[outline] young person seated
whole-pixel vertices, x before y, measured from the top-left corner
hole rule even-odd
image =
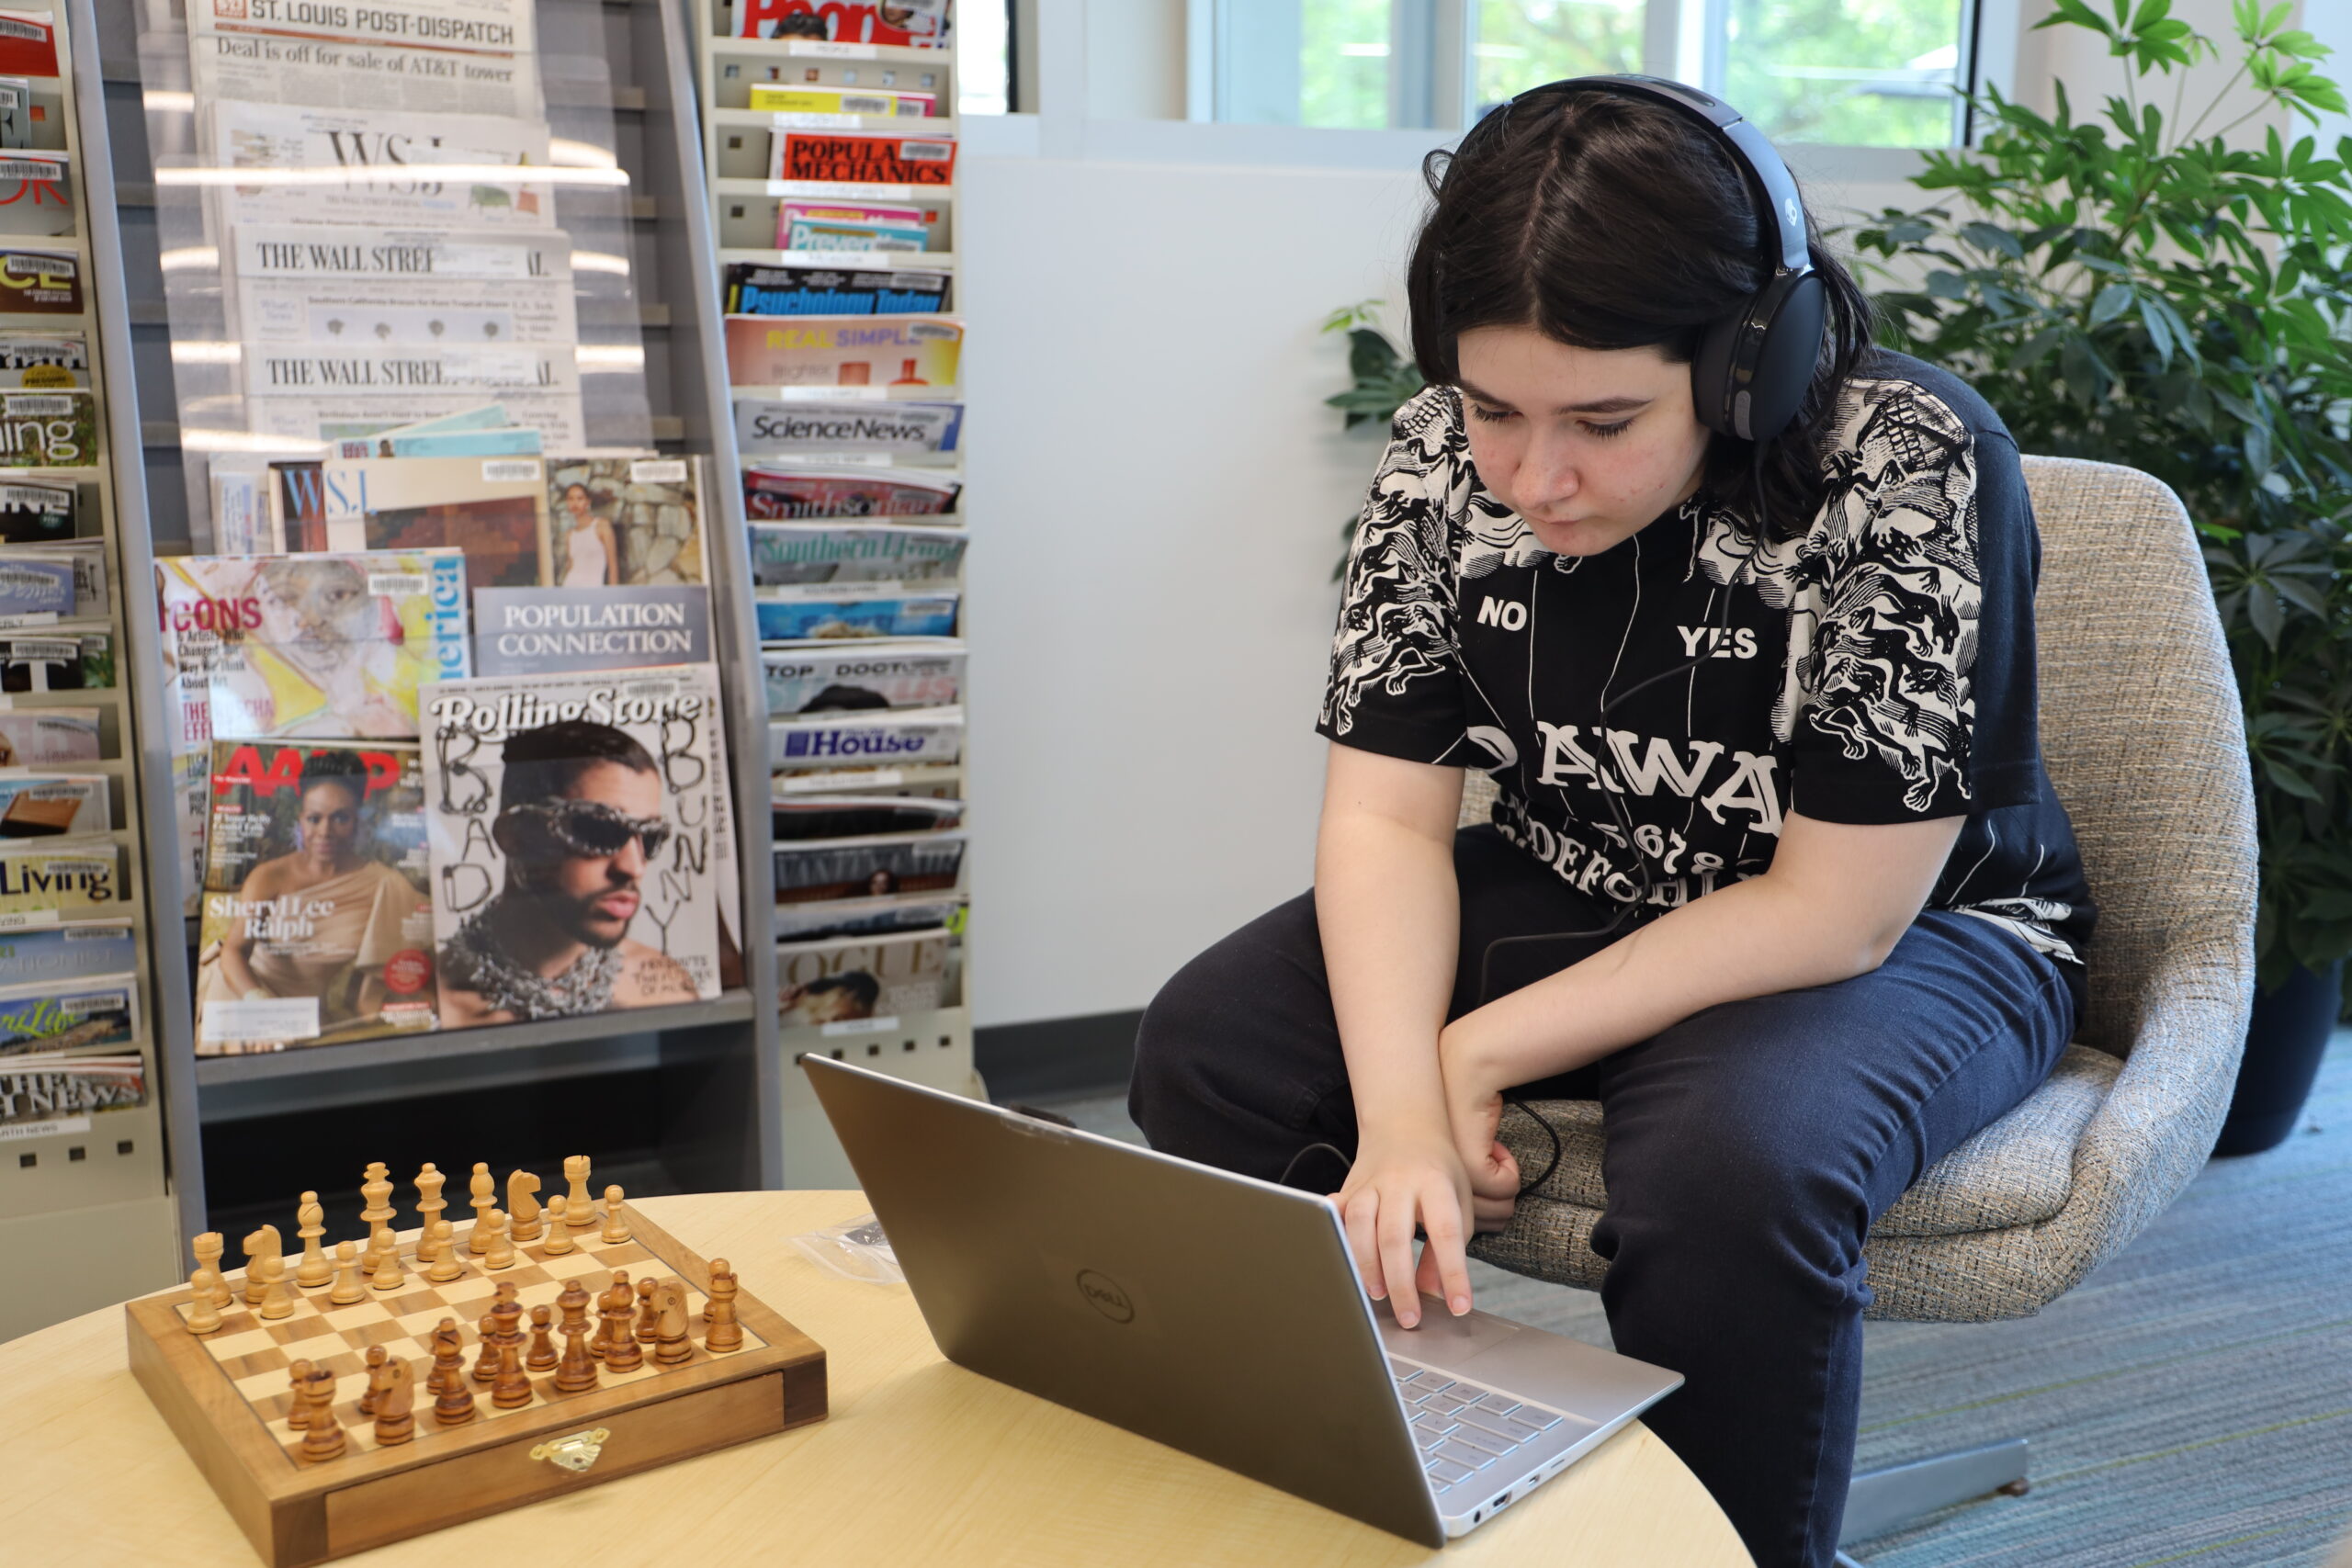
[[[1431,386],[1400,411],[1353,542],[1319,729],[1331,741],[1313,886],[1195,958],[1153,1000],[1139,1033],[1131,1111],[1159,1150],[1332,1194],[1366,1285],[1404,1324],[1471,1307],[1465,1235],[1508,1224],[1525,1174],[1495,1137],[1506,1098],[1600,1100],[1608,1206],[1590,1235],[1615,1348],[1688,1380],[1645,1418],[1713,1493],[1761,1568],[1826,1568],[1834,1557],[1856,1438],[1869,1226],[1924,1170],[2027,1096],[2052,1070],[2079,1017],[2092,910],[2067,818],[2038,751],[2032,607],[2040,548],[2016,446],[1991,408],[1953,375],[1872,345],[1870,305],[1818,234],[1771,150],[1648,89],[1589,78],[1525,93],[1430,165],[1433,199],[1408,273],[1413,350]],[[1466,769],[1499,786],[1491,824],[1455,830]],[[1769,322],[1786,387],[1778,410],[1746,315]]]

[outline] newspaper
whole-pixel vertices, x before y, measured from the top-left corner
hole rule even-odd
[[[762,649],[761,656],[766,706],[771,715],[786,716],[831,711],[952,707],[962,701],[966,652],[961,641],[944,639]]]
[[[270,1051],[434,1029],[437,1022],[431,956],[433,935],[420,758],[416,746],[288,745],[223,741],[214,746],[196,995],[198,1055]]]
[[[372,434],[411,421],[465,412],[495,397],[517,423],[539,432],[545,447],[577,450],[585,444],[585,426],[576,364],[569,351],[514,354],[489,361],[421,350],[377,358],[360,355],[330,360],[299,355],[268,355],[262,367],[277,383],[247,389],[246,426],[254,435],[327,443]],[[466,351],[469,355],[501,351]]]
[[[956,887],[967,842],[961,832],[870,838],[805,844],[779,844],[774,851],[776,900],[781,905],[862,896],[945,891]]]
[[[963,528],[927,525],[910,525],[832,523],[762,523],[750,528],[752,580],[756,587],[888,581],[933,585],[959,581],[968,536]]]
[[[251,355],[254,345],[316,344],[328,354],[362,345],[491,353],[515,344],[571,344],[577,341],[570,235],[555,229],[359,229],[353,225],[238,224],[233,243],[234,330]]]
[[[888,1019],[940,1008],[947,995],[950,936],[944,928],[777,943],[780,1024],[786,1028],[818,1026],[870,1019]]]
[[[738,396],[732,402],[739,448],[748,457],[807,455],[829,457],[860,454],[904,457],[948,454],[957,451],[964,407],[960,402],[826,402]]]
[[[739,315],[725,319],[726,351],[729,383],[739,388],[765,387],[899,386],[949,388],[956,385],[964,328],[957,319],[922,316],[793,317]]]
[[[254,173],[254,183],[214,186],[216,219],[228,224],[343,224],[395,229],[457,226],[547,229],[555,223],[551,185],[527,180],[526,170],[549,164],[549,132],[543,123],[495,116],[347,110],[220,99],[212,105],[214,158],[219,166]],[[347,179],[321,178],[334,170],[348,171]]]
[[[965,721],[960,709],[917,709],[877,714],[841,713],[773,720],[769,727],[771,770],[777,773],[889,764],[898,765],[944,765],[960,760]]]
[[[427,816],[442,1022],[447,1027],[662,1005],[718,995],[724,983],[725,948],[741,926],[725,888],[739,882],[725,804],[728,787],[717,669],[697,665],[616,672],[481,678],[439,683],[428,696],[425,739]]]
[[[536,6],[529,0],[378,0],[363,7],[310,0],[189,0],[187,7],[193,85],[200,101],[233,98],[260,103],[361,109],[401,109],[417,113],[498,115],[530,120],[543,119],[536,59]]]

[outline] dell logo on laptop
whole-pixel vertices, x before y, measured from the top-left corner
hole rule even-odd
[[[1076,1277],[1076,1283],[1081,1294],[1095,1310],[1113,1322],[1122,1324],[1131,1322],[1135,1314],[1135,1308],[1129,1297],[1116,1283],[1099,1272],[1082,1269]]]

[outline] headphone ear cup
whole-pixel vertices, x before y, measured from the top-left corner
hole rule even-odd
[[[1718,434],[1736,437],[1742,434],[1734,426],[1730,389],[1734,346],[1757,299],[1753,296],[1706,328],[1691,365],[1691,380],[1694,413],[1702,424]]]
[[[1826,288],[1817,274],[1807,272],[1777,276],[1759,291],[1708,328],[1691,365],[1694,412],[1711,430],[1743,440],[1768,441],[1783,432],[1800,405],[1818,362],[1826,311]]]

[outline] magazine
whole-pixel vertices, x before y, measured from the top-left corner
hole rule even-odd
[[[548,460],[546,491],[553,575],[544,581],[560,587],[662,586],[702,583],[708,580],[695,459],[639,457],[575,457],[558,456]]]
[[[100,731],[101,710],[95,707],[0,708],[0,766],[43,766],[99,760],[101,756]]]
[[[0,986],[44,985],[52,987],[101,976],[135,973],[136,942],[131,919],[123,917],[0,932]]]
[[[919,118],[937,116],[938,96],[933,93],[845,85],[796,85],[753,82],[748,88],[748,107],[756,111],[799,116],[836,115]]]
[[[463,553],[468,587],[535,587],[551,582],[545,464],[534,457],[369,457],[322,463],[316,490],[325,549],[339,552],[458,549]],[[290,547],[297,532],[289,518],[285,531]],[[297,477],[300,466],[287,465],[288,480]]]
[[[779,942],[776,947],[782,1027],[788,1028],[834,1024],[866,1019],[892,1019],[941,1007],[946,996],[950,934],[944,929]]]
[[[885,252],[908,254],[930,250],[936,231],[937,210],[918,206],[867,203],[853,200],[801,198],[782,200],[778,209],[776,246],[783,251],[829,253]]]
[[[66,236],[75,233],[78,227],[70,160],[64,152],[11,149],[0,153],[0,235],[39,237]]]
[[[951,0],[734,0],[735,35],[746,38],[798,38],[834,42],[939,48],[953,42]]]
[[[119,848],[107,839],[45,840],[28,844],[0,841],[0,931],[55,924],[62,918],[109,914],[120,899]]]
[[[966,655],[963,644],[951,638],[922,642],[762,649],[761,657],[767,711],[781,716],[834,711],[952,707],[961,702]]]
[[[0,775],[0,840],[105,835],[112,827],[110,781],[103,774],[84,775],[37,773]]]
[[[0,1060],[0,1126],[20,1126],[86,1117],[94,1112],[139,1105],[145,1102],[145,1066],[141,1056],[133,1052],[102,1056],[45,1055]]]
[[[808,795],[772,802],[773,836],[777,842],[953,830],[963,826],[966,804],[960,799],[862,795]]]
[[[419,732],[418,690],[424,682],[464,675],[469,664],[465,626],[465,559],[455,550],[304,556],[164,558],[156,563],[166,677],[183,715],[173,750],[185,750],[217,739],[414,739]]]
[[[60,629],[52,632],[0,636],[0,692],[13,694],[111,689],[117,683],[111,633]],[[43,710],[45,716],[60,710]],[[74,713],[96,711],[71,709]]]
[[[955,387],[964,330],[961,321],[947,318],[865,316],[788,318],[736,315],[725,319],[729,378],[735,387],[866,386]]]
[[[781,904],[774,909],[773,925],[778,941],[807,942],[827,937],[945,927],[951,933],[961,933],[967,922],[967,904],[965,895],[904,894]]]
[[[722,987],[725,890],[739,882],[725,808],[728,783],[716,667],[698,665],[619,672],[480,678],[439,683],[428,696],[425,739],[428,840],[433,875],[435,964],[445,1028],[650,1007],[716,996]]]
[[[954,513],[962,485],[956,479],[914,469],[822,470],[752,466],[743,475],[746,513],[752,521],[791,521],[852,517],[935,516]]]
[[[858,454],[907,457],[956,452],[964,405],[956,402],[829,402],[739,397],[732,400],[737,436],[743,454],[750,457],[807,453],[831,457]]]
[[[931,586],[958,581],[968,538],[965,529],[932,525],[763,523],[750,528],[752,581],[758,588],[828,583],[893,582]]]
[[[523,171],[550,163],[548,130],[543,123],[496,116],[332,109],[220,98],[211,105],[215,160],[222,167],[252,172],[250,183],[218,187],[221,219],[242,225],[274,223],[341,223],[380,229],[461,225],[545,228],[554,224],[552,186],[530,181]],[[322,183],[318,170],[348,169],[347,183]],[[455,166],[456,178],[434,174],[435,166]]]
[[[63,389],[50,390],[0,390],[0,468],[73,468],[91,466],[96,461],[98,418],[94,394],[87,389]]]
[[[951,283],[948,273],[887,268],[865,271],[800,265],[782,266],[738,263],[725,268],[724,310],[730,314],[777,316],[935,313],[950,309]]]
[[[56,51],[54,14],[48,10],[0,9],[0,74],[54,77],[60,75],[60,61]]]
[[[910,594],[895,583],[852,584],[757,589],[753,605],[763,642],[858,638],[950,637],[956,632],[959,596],[954,593]]]
[[[45,1053],[95,1055],[135,1046],[139,1033],[138,981],[135,972],[126,972],[60,982],[40,982],[0,987],[0,1058],[22,1057]]]
[[[483,677],[625,669],[709,661],[712,658],[708,589],[698,586],[482,590],[475,593],[474,671]]]
[[[34,332],[0,329],[0,388],[37,390],[90,387],[87,339],[78,332]]]
[[[45,546],[0,547],[0,624],[28,624],[5,618],[53,612],[62,618],[104,619],[110,609],[106,561],[107,545],[102,539],[72,539]]]
[[[74,537],[76,494],[74,485],[25,479],[0,481],[0,544],[54,544]]]
[[[774,851],[776,900],[781,905],[863,896],[944,891],[956,886],[967,840],[961,832],[907,836],[879,837],[808,844],[779,844]]]
[[[826,130],[799,130],[780,127],[772,132],[768,176],[770,180],[943,187],[952,185],[959,146],[952,135],[911,135],[899,130],[867,133]]]
[[[843,713],[772,720],[769,728],[772,773],[876,765],[945,765],[960,760],[965,721],[960,709],[918,709],[879,713]]]
[[[343,1042],[435,1028],[432,916],[420,753],[416,745],[329,746],[221,741],[213,748],[196,994],[198,1054],[231,1054]]]
[[[69,253],[0,244],[0,313],[81,315],[85,309],[79,256]]]

